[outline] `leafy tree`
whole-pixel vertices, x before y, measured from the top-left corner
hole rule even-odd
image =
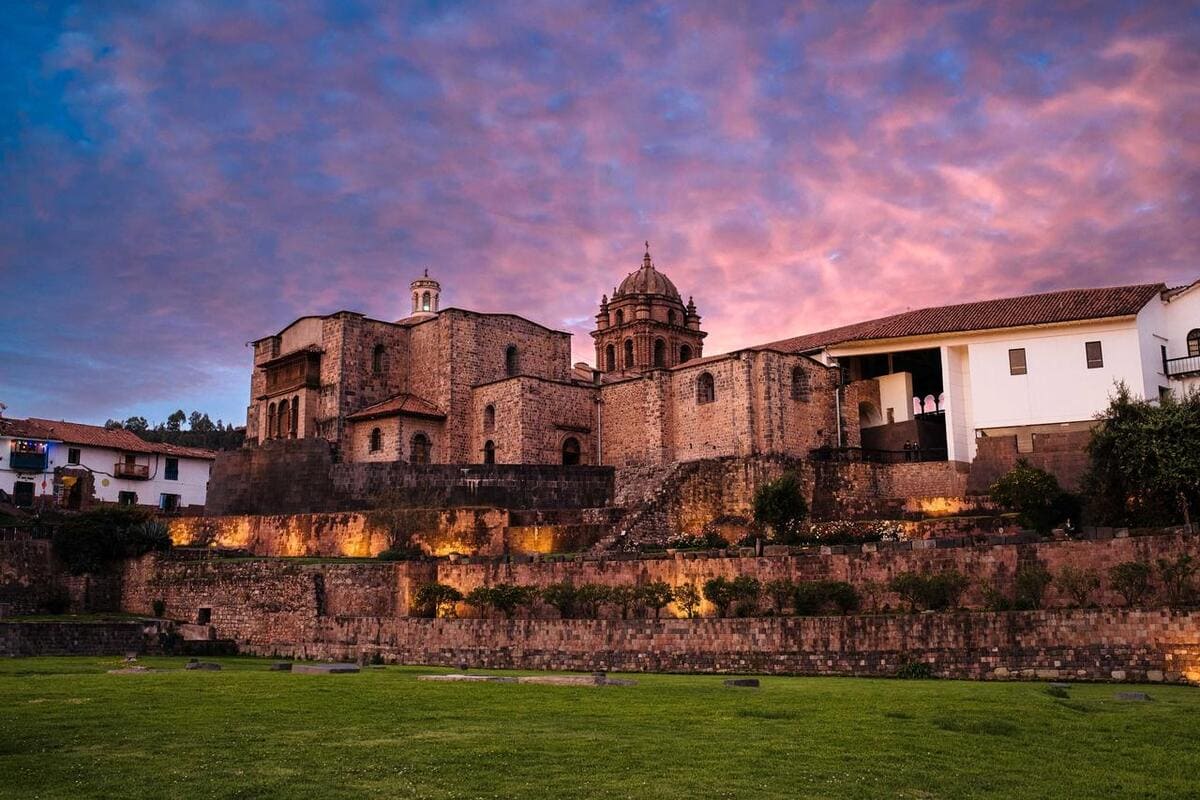
[[[1071,598],[1074,607],[1085,607],[1089,605],[1092,594],[1100,588],[1101,583],[1099,575],[1095,570],[1067,565],[1060,570],[1056,580],[1058,587]]]
[[[137,433],[141,433],[149,430],[149,425],[145,417],[137,416],[131,416],[124,421],[123,427],[127,430]]]
[[[1015,587],[1016,607],[1023,610],[1028,609],[1038,609],[1042,608],[1045,593],[1053,580],[1051,573],[1040,562],[1021,566],[1017,571],[1015,577]]]
[[[673,590],[673,598],[676,603],[689,619],[694,618],[701,601],[701,595],[695,584],[688,582],[680,585]]]
[[[757,613],[759,601],[762,590],[761,582],[757,578],[747,575],[740,575],[730,582],[730,588],[735,605],[734,610],[736,616],[741,617],[753,616]]]
[[[1152,570],[1149,563],[1137,561],[1121,562],[1110,568],[1109,574],[1113,589],[1123,596],[1127,605],[1132,607],[1141,603],[1149,592],[1149,583]]]
[[[578,612],[578,589],[569,581],[548,585],[541,590],[541,597],[543,601],[557,609],[562,619],[574,619]]]
[[[907,572],[895,576],[889,584],[890,588],[909,604],[910,612],[915,612],[918,607],[931,610],[943,610],[958,607],[962,595],[970,584],[969,578],[955,570],[948,570],[940,573],[929,575]]]
[[[1119,383],[1088,444],[1089,468],[1083,483],[1090,519],[1098,524],[1132,526],[1156,526],[1182,521],[1190,524],[1200,502],[1200,434],[1200,391],[1191,391],[1180,400],[1170,396],[1151,402],[1134,398],[1125,384]]]
[[[51,540],[54,553],[71,574],[77,575],[92,572],[106,571],[116,562],[126,558],[135,558],[148,552],[167,550],[172,545],[166,524],[152,518],[151,512],[141,509],[117,506],[99,508],[66,518]]]
[[[431,582],[420,585],[415,599],[417,607],[425,614],[436,617],[452,615],[454,608],[454,604],[464,599],[462,593],[454,587],[436,582]]]
[[[671,603],[673,599],[673,593],[670,585],[663,581],[653,581],[639,587],[639,594],[640,600],[646,608],[653,610],[655,619],[660,617],[662,609]]]
[[[1053,475],[1028,463],[1026,459],[1019,459],[1014,467],[990,487],[990,495],[993,501],[1005,508],[1018,513],[1022,524],[1043,534],[1049,533],[1055,525],[1067,519],[1074,507],[1072,498],[1063,491]]]
[[[773,611],[779,615],[784,614],[788,608],[792,606],[795,592],[795,583],[788,578],[770,580],[764,587],[764,592]]]
[[[599,618],[601,606],[610,601],[612,594],[610,586],[598,584],[584,584],[577,589],[577,601],[582,615],[588,618]]]
[[[633,586],[615,586],[610,588],[608,598],[611,603],[620,609],[621,619],[629,619],[631,611],[635,608],[639,601],[639,594],[637,588]]]
[[[1174,559],[1159,558],[1157,562],[1159,574],[1162,580],[1165,597],[1168,604],[1173,607],[1177,607],[1187,605],[1193,601],[1195,594],[1193,579],[1198,567],[1193,558],[1190,554],[1183,554]]]
[[[925,582],[923,576],[912,572],[903,572],[893,577],[889,583],[889,588],[909,604],[909,612],[916,612],[918,604],[923,600],[925,589]]]
[[[754,518],[759,524],[771,526],[775,540],[785,544],[792,543],[799,537],[802,523],[809,513],[797,476],[792,472],[788,472],[778,478],[762,485],[755,492],[753,507]]]
[[[187,420],[187,415],[180,408],[167,417],[165,428],[169,431],[180,431],[183,423]]]
[[[501,613],[506,619],[511,619],[519,608],[531,604],[536,595],[536,588],[528,586],[501,583],[490,587],[478,587],[469,592],[466,598],[466,602],[474,606],[482,608],[490,608]]]

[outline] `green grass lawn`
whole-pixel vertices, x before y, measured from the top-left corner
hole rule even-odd
[[[40,658],[0,660],[0,796],[17,797],[576,798],[875,798],[1031,798],[1200,797],[1200,690],[1184,687],[1149,686],[1150,703],[1118,703],[1112,685],[1076,685],[1065,699],[1049,695],[1044,684],[765,677],[760,690],[724,688],[720,676],[635,676],[636,687],[571,687],[417,682],[416,675],[443,670],[393,667],[369,668],[358,675],[310,676],[266,671],[267,660],[223,659],[224,671],[111,676],[104,671],[120,666],[119,658]],[[146,658],[147,666],[180,669],[185,659]]]

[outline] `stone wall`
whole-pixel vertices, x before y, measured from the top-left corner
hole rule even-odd
[[[1091,431],[1072,431],[1068,432],[1032,433],[1032,452],[1018,452],[1017,436],[989,436],[976,439],[977,455],[971,465],[969,490],[973,492],[986,492],[989,486],[1014,467],[1018,459],[1025,459],[1032,465],[1054,474],[1064,489],[1075,492],[1081,487],[1082,479],[1089,465],[1086,447],[1091,437]]]
[[[510,620],[324,619],[312,641],[285,645],[251,643],[247,651],[310,658],[354,659],[361,653],[397,663],[482,668],[644,672],[700,672],[875,676],[890,677],[905,663],[925,662],[938,677],[972,679],[1047,679],[1200,682],[1200,611],[1075,610],[1063,611],[803,618],[656,620]]]
[[[49,541],[17,538],[0,540],[0,618],[41,612],[62,593]]]
[[[209,483],[206,513],[215,516],[246,514],[294,514],[371,509],[382,505],[421,508],[492,506],[507,508],[591,508],[610,504],[613,494],[613,471],[611,467],[504,464],[488,465],[433,464],[415,465],[397,462],[334,463],[329,444],[320,438],[270,441],[258,447],[223,453],[215,461]]]
[[[0,622],[0,657],[95,655],[123,655],[129,653],[152,653],[161,651],[162,625],[157,620],[141,621],[72,622],[46,621]]]

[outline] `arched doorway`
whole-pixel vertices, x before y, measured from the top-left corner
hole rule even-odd
[[[581,448],[579,440],[574,437],[567,437],[562,444],[562,465],[569,466],[579,465],[581,460]]]
[[[484,445],[484,463],[490,465],[495,463],[495,443],[491,440],[487,440]]]

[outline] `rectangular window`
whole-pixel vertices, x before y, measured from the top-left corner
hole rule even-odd
[[[180,504],[180,495],[164,493],[160,495],[160,508],[163,512],[172,513],[178,511]]]
[[[118,503],[121,505],[131,506],[136,504],[137,500],[137,496],[135,492],[129,491],[120,491],[118,495]]]
[[[1024,348],[1017,348],[1008,350],[1010,373],[1012,375],[1023,375],[1027,374],[1026,352]]]
[[[1090,341],[1085,343],[1085,349],[1087,368],[1091,369],[1103,367],[1103,362],[1102,345],[1100,341]]]
[[[166,480],[177,481],[179,474],[179,458],[166,458],[165,463],[165,472],[164,476]]]
[[[77,465],[80,464],[81,458],[81,453],[80,448],[68,448],[68,453],[67,464]]]
[[[1163,386],[1159,386],[1159,400],[1160,404],[1170,399],[1172,393],[1170,388]]]

